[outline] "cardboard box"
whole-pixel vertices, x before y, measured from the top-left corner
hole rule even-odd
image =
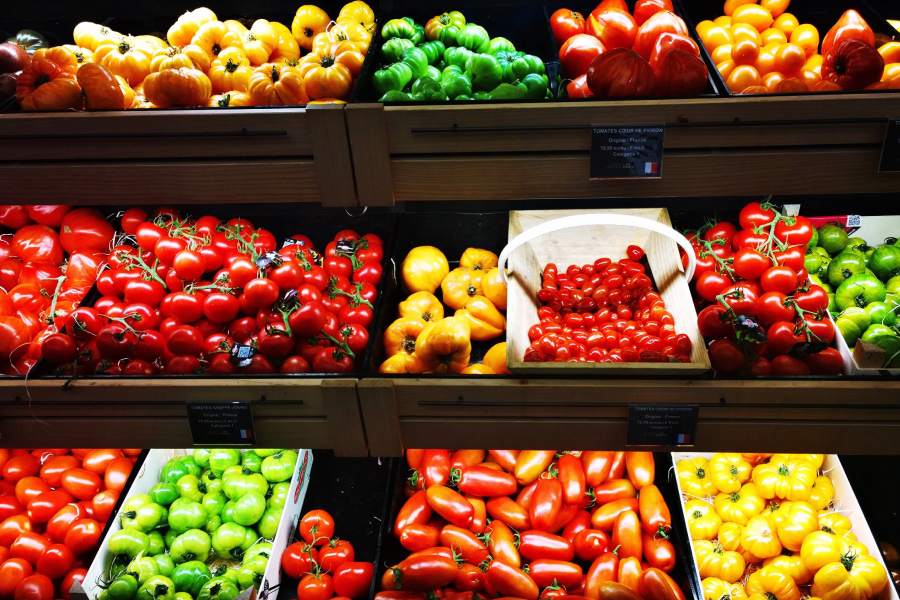
[[[285,504],[274,540],[272,553],[259,588],[243,591],[238,600],[253,598],[264,600],[269,597],[273,599],[277,596],[281,578],[280,557],[298,523],[309,482],[313,458],[312,450],[298,449],[298,458],[290,483],[290,493]],[[112,558],[108,550],[108,540],[111,535],[121,529],[120,510],[113,517],[85,578],[82,584],[75,583],[72,590],[72,597],[81,600],[96,600],[101,590],[98,583]],[[137,494],[146,493],[159,482],[159,475],[166,462],[173,457],[190,454],[191,450],[185,449],[153,449],[148,452],[124,498],[123,504]]]
[[[835,493],[832,510],[841,513],[848,517],[852,524],[852,531],[858,539],[868,550],[870,555],[877,558],[886,571],[888,583],[884,590],[871,600],[900,600],[900,596],[891,581],[890,573],[885,564],[880,550],[837,455],[827,454],[824,460],[821,471],[830,478],[833,484]],[[713,453],[672,453],[673,464],[677,466],[678,461],[697,457],[710,458]],[[685,496],[681,489],[680,482],[677,478],[679,492],[682,496],[681,511],[686,520],[684,512]],[[691,543],[691,552],[695,569],[697,564],[697,559]],[[699,580],[699,569],[696,574]]]

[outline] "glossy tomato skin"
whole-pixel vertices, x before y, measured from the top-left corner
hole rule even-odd
[[[347,562],[336,569],[333,574],[334,590],[336,594],[350,598],[364,598],[368,593],[374,573],[374,567],[372,563],[366,562]]]
[[[550,18],[550,25],[552,33],[557,44],[562,44],[571,37],[585,31],[585,20],[583,15],[578,12],[563,8],[555,11]]]
[[[606,49],[597,37],[583,32],[569,37],[562,45],[559,52],[559,57],[567,76],[573,79],[586,74],[594,59],[604,53]]]

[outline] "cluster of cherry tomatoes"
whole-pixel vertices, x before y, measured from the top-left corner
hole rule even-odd
[[[539,323],[529,329],[530,344],[523,357],[529,362],[689,362],[693,345],[688,335],[676,333],[674,320],[647,273],[642,247],[632,245],[627,248],[627,257],[615,262],[608,258],[599,258],[591,264],[569,266],[562,274],[554,263],[546,264],[542,276],[542,286],[537,295]]]
[[[115,230],[96,210],[58,205],[1,205],[0,210],[0,226],[11,231],[11,235],[0,236],[0,362],[6,375],[25,375],[40,360],[42,340],[57,331],[57,326],[79,304],[93,284],[99,268],[109,249]]]
[[[14,598],[18,600],[51,600],[58,597],[67,600],[73,583],[83,581],[94,553],[99,544],[104,525],[113,513],[119,496],[127,482],[140,449],[13,449],[0,449],[0,589],[0,598]]]
[[[375,234],[360,235],[352,230],[339,231],[320,254],[309,237],[299,234],[290,236],[279,249],[275,234],[240,217],[224,221],[208,215],[193,219],[167,208],[149,216],[143,209],[131,208],[121,216],[121,229],[129,236],[110,251],[107,268],[97,277],[96,288],[102,296],[90,307],[80,307],[69,314],[59,332],[43,340],[43,358],[50,364],[80,373],[151,376],[155,374],[348,372],[354,368],[354,358],[367,346],[379,280],[382,275],[383,241]]]
[[[351,542],[335,537],[335,521],[331,514],[324,510],[316,509],[306,513],[298,522],[298,535],[300,539],[286,547],[281,558],[282,571],[288,576],[299,581],[297,589],[297,600],[327,600],[334,597],[345,598],[368,598],[375,566],[369,562],[355,561],[355,551]]]
[[[676,564],[675,550],[669,539],[671,523],[669,508],[655,484],[655,462],[652,452],[558,452],[551,450],[459,450],[429,449],[407,451],[407,461],[412,472],[407,491],[409,497],[396,515],[393,532],[410,555],[384,572],[377,600],[401,599],[414,600],[430,597],[470,599],[481,597],[512,597],[529,600],[557,597],[684,600],[683,592],[668,574]]]
[[[822,286],[812,283],[804,266],[806,250],[816,231],[812,224],[806,217],[785,215],[770,203],[751,202],[743,207],[739,216],[740,230],[728,220],[712,223],[688,235],[698,257],[694,280],[696,294],[704,308],[699,312],[698,321],[701,334],[710,341],[709,352],[713,368],[721,373],[730,374],[742,372],[757,376],[778,375],[838,374],[842,372],[842,361],[838,350],[833,347],[835,328],[827,312],[828,294]]]

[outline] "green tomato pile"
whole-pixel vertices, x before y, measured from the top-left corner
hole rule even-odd
[[[393,19],[385,23],[382,29],[383,45],[381,49],[382,67],[374,73],[373,84],[382,102],[495,100],[542,99],[551,95],[543,61],[536,56],[517,51],[512,42],[502,37],[491,37],[483,27],[466,21],[465,16],[456,10],[431,18],[424,27],[408,17]]]
[[[891,238],[881,245],[872,247],[861,237],[850,237],[844,229],[834,224],[828,224],[819,229],[806,256],[805,265],[812,279],[829,291],[829,309],[842,336],[851,349],[859,340],[880,347],[887,356],[883,368],[900,367],[900,322],[897,317],[900,310],[900,242]]]
[[[242,451],[234,449],[195,449],[191,455],[173,457],[162,468],[159,481],[148,493],[135,495],[124,503],[119,514],[122,529],[109,536],[108,550],[114,556],[98,600],[234,600],[240,592],[258,584],[264,574],[272,549],[272,543],[290,487],[290,482],[298,456],[295,450],[262,449]]]

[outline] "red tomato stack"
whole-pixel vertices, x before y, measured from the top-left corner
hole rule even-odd
[[[60,332],[44,341],[44,358],[52,364],[83,373],[150,376],[161,372],[166,374],[347,372],[354,369],[354,360],[366,346],[382,269],[383,246],[379,236],[347,230],[339,231],[320,254],[306,235],[291,235],[277,251],[275,235],[245,219],[234,218],[224,222],[213,216],[183,217],[173,210],[159,210],[150,219],[145,211],[132,208],[123,214],[120,226],[137,244],[121,243],[110,252],[109,267],[97,278],[97,289],[102,295],[91,308],[81,307],[68,316]]]
[[[14,598],[18,600],[51,600],[55,598],[69,599],[69,590],[74,582],[83,580],[98,545],[105,524],[112,514],[121,492],[126,484],[140,449],[32,449],[0,449],[0,582],[0,598]]]
[[[740,231],[729,221],[715,222],[687,235],[698,257],[694,280],[695,290],[703,309],[697,314],[700,333],[710,342],[709,353],[713,368],[723,374],[778,375],[840,374],[843,368],[840,353],[832,345],[835,335],[834,326],[827,313],[828,295],[824,287],[812,283],[804,266],[806,249],[814,234],[814,227],[806,217],[785,215],[770,203],[751,202],[742,208],[739,217]]]
[[[533,600],[567,595],[590,598],[685,600],[682,591],[667,573],[676,565],[675,549],[668,539],[671,523],[669,510],[655,482],[655,465],[652,452],[558,452],[550,450],[426,450],[407,450],[407,461],[412,471],[407,492],[409,496],[396,517],[393,532],[410,555],[384,572],[377,600],[396,598],[399,589],[407,600],[421,599],[434,590],[439,596],[466,599],[503,596]]]
[[[297,591],[297,600],[327,600],[332,597],[349,598],[367,598],[375,568],[372,563],[355,561],[355,551],[351,542],[335,537],[335,520],[327,511],[316,509],[306,513],[298,522],[298,534],[303,541],[294,542],[285,548],[281,560],[282,571],[288,576],[299,580]]]
[[[40,359],[43,339],[56,332],[59,325],[78,305],[94,283],[100,264],[105,258],[115,231],[97,210],[57,205],[1,205],[0,210],[0,225],[12,231],[12,236],[0,236],[0,363],[4,364],[3,373],[9,375],[25,375]]]
[[[539,323],[531,327],[528,333],[531,343],[524,353],[525,362],[690,362],[692,342],[686,334],[676,332],[674,319],[646,272],[643,248],[631,244],[626,253],[628,257],[615,262],[608,258],[599,258],[590,264],[570,266],[562,273],[553,262],[546,265],[542,274],[542,286],[537,295],[540,306],[538,310]]]
[[[560,9],[551,14],[550,25],[556,42],[560,44],[559,58],[569,82],[566,89],[569,98],[618,98],[695,96],[702,93],[708,85],[708,72],[700,54],[699,46],[692,40],[685,22],[675,14],[671,0],[637,0],[632,14],[624,0],[603,0],[585,19],[583,15],[569,9]]]

